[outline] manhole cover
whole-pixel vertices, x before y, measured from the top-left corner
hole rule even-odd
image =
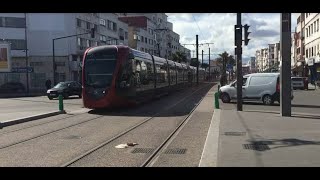
[[[229,136],[242,136],[246,135],[246,132],[225,132],[224,135]]]
[[[130,153],[151,153],[155,150],[153,148],[136,148]]]
[[[265,144],[243,144],[243,148],[245,149],[259,151],[263,151],[270,150],[269,146]]]
[[[185,154],[187,150],[188,149],[182,149],[177,148],[173,149],[167,149],[165,152],[165,154]]]

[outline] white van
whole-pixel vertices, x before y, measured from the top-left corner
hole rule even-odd
[[[271,105],[276,101],[280,102],[280,73],[253,73],[255,74],[251,74],[245,75],[243,78],[242,95],[243,100],[250,101],[261,101],[265,104],[267,105]],[[221,87],[219,91],[221,100],[225,103],[229,103],[232,100],[237,98],[237,94],[236,81],[234,81],[234,82],[229,85],[228,85]],[[293,93],[291,89],[291,99],[293,99]]]

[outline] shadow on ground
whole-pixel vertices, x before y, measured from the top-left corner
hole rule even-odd
[[[313,141],[298,139],[292,138],[288,138],[286,139],[274,139],[258,140],[248,141],[252,144],[251,145],[258,147],[261,146],[265,146],[268,148],[256,148],[256,150],[261,151],[265,151],[278,148],[292,147],[296,146],[309,145],[320,145],[320,141]]]
[[[192,110],[195,107],[214,85],[213,83],[211,84],[206,84],[200,85],[202,89],[196,92],[192,96],[182,100],[185,96],[187,92],[186,89],[179,91],[183,94],[180,94],[177,98],[177,92],[173,92],[166,96],[149,101],[134,107],[105,109],[91,110],[88,112],[91,114],[105,115],[107,116],[111,115],[112,116],[131,116],[148,117],[152,116],[159,117],[166,117],[179,116],[188,115]],[[177,103],[179,103],[175,106],[172,106]]]

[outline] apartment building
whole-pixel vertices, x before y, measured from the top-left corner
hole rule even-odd
[[[311,81],[318,80],[320,76],[320,36],[319,25],[320,13],[305,13],[305,51],[306,63],[309,65]]]
[[[68,80],[80,81],[81,67],[80,67],[85,49],[92,46],[107,44],[121,44],[128,45],[128,25],[118,20],[118,15],[111,13],[20,13],[0,13],[0,35],[1,43],[10,43],[11,47],[12,67],[13,69],[29,67],[33,71],[29,73],[4,73],[0,74],[0,84],[14,81],[23,83],[25,86],[29,86],[31,91],[43,90],[45,82],[48,78],[53,82],[54,70],[56,82]],[[87,34],[54,40],[55,60],[55,65],[53,65],[53,39],[68,36],[90,32],[91,28],[95,28],[97,30],[94,38]],[[27,50],[28,64],[26,64],[26,48]],[[28,76],[28,81],[25,77]]]
[[[123,17],[119,17],[119,20],[127,24],[128,26],[128,43],[131,48],[136,49],[140,51],[146,52],[151,54],[158,55],[158,48],[156,40],[156,35],[154,30],[156,26],[153,21],[151,21],[148,17],[144,16],[121,16]]]

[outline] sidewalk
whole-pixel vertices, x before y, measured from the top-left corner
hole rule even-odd
[[[318,155],[320,150],[320,116],[313,115],[302,115],[295,114],[291,117],[282,117],[279,113],[255,112],[238,112],[235,110],[215,110],[214,115],[219,117],[213,118],[212,124],[216,124],[210,128],[207,138],[207,142],[211,142],[204,147],[204,154],[209,154],[213,158],[203,166],[216,166],[220,167],[231,166],[251,167],[278,166],[284,166],[288,167],[295,166],[320,166],[320,156]]]

